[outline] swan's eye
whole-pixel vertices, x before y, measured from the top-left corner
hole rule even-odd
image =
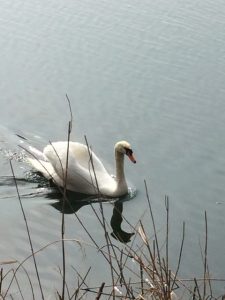
[[[125,153],[133,163],[136,163],[135,156],[134,158],[132,149],[124,147]]]
[[[125,150],[126,155],[131,156],[133,153],[132,149],[126,148],[124,148]]]

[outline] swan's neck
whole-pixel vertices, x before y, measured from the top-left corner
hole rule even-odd
[[[124,172],[124,154],[121,153],[117,151],[115,151],[116,169],[116,176],[117,186],[117,190],[126,193],[127,191],[127,185]]]

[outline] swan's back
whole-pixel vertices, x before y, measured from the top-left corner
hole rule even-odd
[[[78,192],[92,194],[96,194],[98,193],[95,175],[97,179],[98,185],[100,192],[106,194],[111,195],[116,188],[116,182],[108,173],[102,163],[96,155],[91,151],[91,156],[94,167],[94,173],[89,153],[87,146],[76,142],[69,142],[68,161],[68,167],[67,164],[67,156],[68,142],[56,142],[45,147],[43,152],[46,157],[60,179],[60,182],[57,182],[57,177],[55,182],[61,185],[62,181],[64,182],[65,174],[67,174],[66,181],[67,185],[67,189]],[[67,172],[65,171],[67,166]]]

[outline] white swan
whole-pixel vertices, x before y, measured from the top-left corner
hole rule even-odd
[[[68,146],[68,142],[56,142],[48,145],[44,148],[43,153],[30,146],[28,151],[36,158],[28,158],[29,161],[34,168],[39,171],[48,179],[52,179],[55,183],[61,187],[64,187],[64,178],[66,177],[66,188],[69,190],[81,193],[93,195],[100,194],[107,196],[114,197],[125,195],[128,191],[127,185],[124,172],[124,155],[127,155],[132,162],[136,163],[130,144],[125,141],[120,141],[115,144],[116,178],[114,178],[107,172],[103,164],[100,160],[86,145],[75,142],[69,142],[69,149]],[[67,156],[67,148],[68,150],[68,161],[67,176],[66,174]],[[91,163],[89,151],[90,151],[93,164]]]

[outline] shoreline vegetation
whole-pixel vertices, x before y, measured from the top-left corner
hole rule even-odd
[[[122,245],[121,249],[113,243],[112,238],[109,233],[109,227],[105,218],[103,202],[101,201],[102,195],[98,195],[99,203],[94,205],[90,204],[97,221],[102,227],[103,237],[105,244],[104,248],[98,244],[77,213],[73,208],[67,196],[66,184],[68,163],[69,145],[73,117],[70,102],[67,95],[71,118],[69,122],[67,139],[68,143],[66,168],[64,176],[64,187],[57,187],[62,196],[61,225],[61,239],[50,243],[37,250],[33,245],[32,236],[24,209],[11,159],[10,165],[15,185],[17,196],[23,216],[25,224],[30,247],[30,255],[21,262],[15,261],[10,261],[0,262],[0,299],[27,299],[27,286],[25,291],[22,283],[18,279],[18,273],[22,270],[26,275],[30,288],[32,299],[49,299],[44,292],[42,279],[40,275],[36,256],[54,244],[61,244],[61,259],[59,271],[61,278],[61,286],[56,290],[54,299],[62,300],[69,299],[111,299],[156,300],[197,299],[201,300],[210,299],[225,299],[223,295],[214,295],[213,285],[215,281],[225,282],[225,279],[210,278],[210,273],[208,263],[208,230],[207,215],[206,211],[204,216],[205,226],[205,238],[203,247],[200,249],[202,258],[203,268],[202,278],[180,279],[179,274],[184,246],[185,234],[185,222],[181,229],[182,234],[177,257],[177,264],[175,268],[171,269],[169,246],[169,219],[170,215],[169,200],[166,195],[165,202],[166,216],[165,223],[164,242],[159,237],[146,181],[144,182],[146,198],[149,211],[150,219],[149,223],[153,231],[153,236],[149,237],[141,221],[134,228],[123,216],[121,210],[114,207],[115,213],[132,227],[134,234],[130,242]],[[89,286],[88,279],[91,275],[91,265],[85,275],[81,275],[78,271],[74,269],[77,275],[74,279],[74,289],[69,288],[67,282],[67,258],[66,243],[75,242],[82,247],[91,246],[95,248],[102,257],[102,261],[106,264],[111,278],[109,282],[100,282],[98,286]],[[69,206],[74,216],[84,230],[88,238],[88,242],[72,239],[65,239],[65,208]],[[24,265],[26,261],[32,259],[35,271],[36,278],[31,277]],[[92,151],[85,136],[85,141],[89,150],[90,162],[90,166],[95,174],[92,158]],[[13,285],[17,286],[19,298],[15,298],[11,290]],[[118,230],[117,235],[117,239],[123,243],[123,237]],[[34,278],[38,283],[38,293],[35,285],[34,289]],[[11,267],[8,271],[5,271],[6,265]],[[94,206],[99,205],[99,212]],[[94,179],[98,187],[96,175]],[[130,267],[133,264],[135,268]],[[104,273],[108,270],[105,268]]]
[[[91,233],[75,211],[73,213],[85,231],[89,239],[88,241],[64,238],[65,230],[65,214],[63,210],[67,204],[73,210],[65,192],[60,189],[64,203],[62,203],[61,239],[51,242],[40,249],[34,250],[31,233],[20,195],[12,163],[10,160],[11,168],[15,184],[17,195],[19,201],[25,224],[30,246],[31,254],[21,262],[15,261],[16,260],[0,262],[1,267],[0,272],[0,299],[16,299],[10,291],[13,284],[17,285],[19,295],[19,299],[27,299],[22,283],[17,279],[17,273],[21,270],[26,273],[32,295],[32,299],[49,299],[45,295],[42,286],[42,279],[39,274],[36,256],[43,251],[55,244],[61,244],[62,254],[61,268],[58,270],[61,277],[61,289],[55,291],[55,297],[50,299],[56,299],[60,300],[69,299],[123,299],[146,300],[150,299],[155,300],[197,299],[201,300],[210,299],[225,299],[223,295],[214,295],[213,290],[213,286],[214,282],[225,282],[225,279],[210,278],[210,273],[208,263],[208,235],[207,212],[204,216],[205,220],[204,245],[200,248],[203,268],[203,273],[201,278],[180,279],[179,273],[184,246],[185,236],[185,223],[183,223],[181,239],[177,257],[177,264],[173,271],[170,267],[169,242],[169,217],[170,213],[169,204],[169,199],[165,195],[165,207],[166,211],[164,239],[161,243],[156,226],[154,215],[146,181],[145,186],[146,197],[151,221],[150,225],[153,230],[153,236],[149,237],[141,221],[134,228],[122,215],[120,209],[114,208],[134,231],[134,235],[127,245],[122,236],[117,235],[117,239],[124,243],[122,249],[113,243],[112,238],[108,232],[109,227],[105,219],[103,203],[99,194],[99,203],[90,204],[95,215],[102,228],[103,236],[105,243],[104,247],[98,245]],[[87,277],[91,277],[91,265],[85,275],[81,275],[79,270],[75,270],[78,278],[74,278],[74,282],[77,282],[72,290],[68,288],[66,277],[67,269],[66,261],[67,257],[65,244],[71,242],[77,242],[83,249],[87,246],[93,247],[101,254],[103,262],[107,265],[111,278],[110,282],[100,282],[98,286],[89,286]],[[25,262],[32,258],[39,287],[39,297],[36,296],[36,291],[33,280],[24,266]],[[5,272],[5,265],[13,266],[9,271]],[[99,205],[99,211],[93,206]],[[135,264],[135,269],[131,267]],[[135,276],[136,280],[132,280]]]

